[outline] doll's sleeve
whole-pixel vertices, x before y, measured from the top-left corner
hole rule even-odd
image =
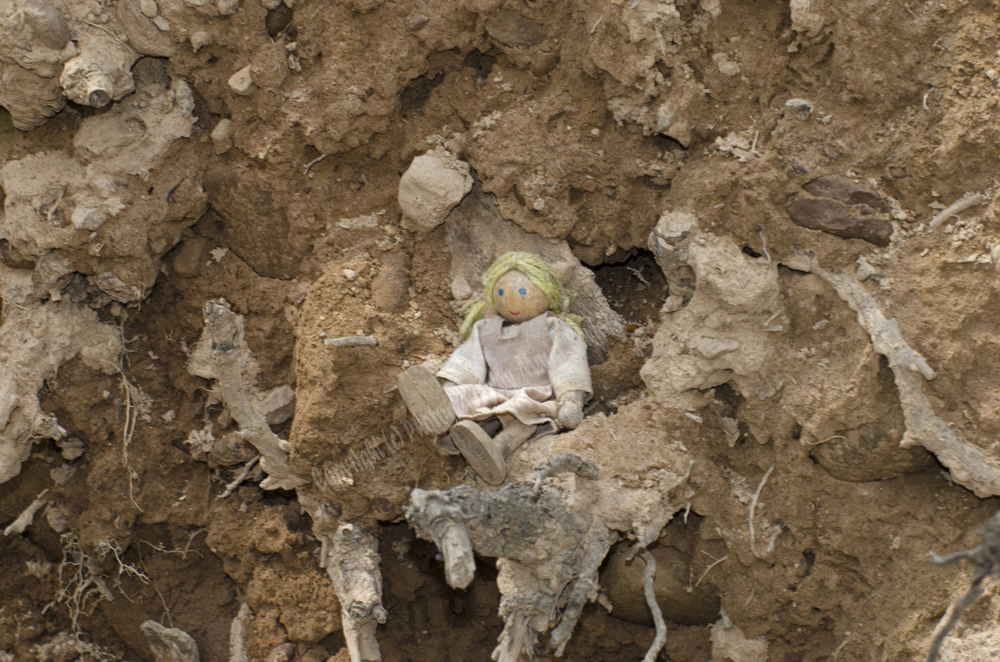
[[[589,396],[593,394],[590,371],[587,358],[587,347],[585,342],[569,324],[552,315],[547,321],[548,328],[552,342],[552,348],[549,359],[549,375],[555,396],[558,400],[564,394],[571,391],[585,391]]]
[[[437,373],[437,377],[446,379],[456,384],[485,384],[487,376],[487,367],[480,340],[480,331],[484,322],[480,321],[475,324],[469,337],[449,358]]]

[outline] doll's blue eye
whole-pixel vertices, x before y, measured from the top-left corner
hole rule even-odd
[[[498,294],[499,296],[503,296],[504,292],[502,288],[498,290]]]
[[[523,288],[523,287],[519,289],[519,292],[522,296],[527,294],[526,288]]]

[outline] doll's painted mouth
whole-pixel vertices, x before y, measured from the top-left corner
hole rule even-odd
[[[520,314],[520,311],[516,312],[511,311],[510,314],[515,316]]]

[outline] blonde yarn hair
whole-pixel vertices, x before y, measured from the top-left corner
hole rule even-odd
[[[570,304],[570,298],[552,267],[539,255],[526,252],[509,252],[500,256],[484,274],[482,280],[484,287],[482,298],[477,298],[467,303],[462,310],[465,315],[460,331],[463,340],[469,337],[476,322],[484,319],[487,307],[496,313],[496,308],[493,298],[493,290],[498,280],[509,271],[519,271],[544,293],[548,301],[550,311],[569,324],[580,336],[584,337],[581,317],[566,312]]]

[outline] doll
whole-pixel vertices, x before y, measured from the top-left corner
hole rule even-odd
[[[437,446],[447,452],[460,452],[483,479],[492,484],[501,484],[506,476],[505,458],[525,441],[562,428],[575,429],[583,418],[583,404],[593,393],[580,317],[565,313],[570,300],[555,272],[539,255],[522,252],[509,252],[498,258],[483,276],[484,296],[465,305],[461,335],[464,341],[435,375],[423,366],[410,367],[399,376],[399,391],[406,405],[422,427],[440,436]]]

